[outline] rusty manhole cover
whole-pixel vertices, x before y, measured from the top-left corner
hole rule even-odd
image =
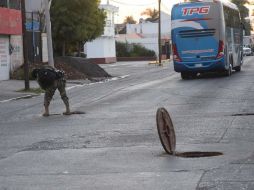
[[[163,147],[166,152],[167,153],[176,156],[186,158],[196,158],[207,157],[220,156],[224,154],[220,152],[203,152],[199,151],[187,152],[176,152],[176,140],[174,128],[173,123],[170,116],[168,112],[165,108],[159,108],[157,111],[156,115],[157,127],[160,140]]]
[[[175,133],[172,121],[169,114],[165,108],[158,108],[156,115],[156,119],[158,132],[161,143],[165,151],[169,154],[173,154],[175,153],[176,143]]]

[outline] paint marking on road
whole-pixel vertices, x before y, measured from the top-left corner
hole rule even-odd
[[[0,101],[0,103],[4,103],[17,100],[24,99],[32,98],[33,97],[38,95],[25,95],[27,96],[22,96],[18,97],[5,100]]]
[[[128,77],[131,75],[122,75],[124,76],[115,77],[101,81],[97,82],[95,82],[87,84],[80,84],[65,88],[67,89],[65,90],[70,90],[74,88],[93,85],[100,83],[104,83],[114,81],[121,79],[123,79]],[[13,101],[22,99],[26,99],[31,98],[35,96],[40,96],[38,95],[24,95],[26,96],[22,96],[13,98],[0,101],[0,103],[5,103]],[[43,92],[42,94],[44,94]]]
[[[174,73],[172,76],[168,76],[168,77],[152,81],[144,83],[134,85],[126,87],[124,87],[120,89],[116,89],[115,91],[111,91],[110,93],[103,95],[99,97],[97,97],[90,101],[90,103],[98,102],[99,101],[104,99],[105,98],[110,97],[117,96],[127,93],[125,92],[136,91],[141,90],[152,86],[156,86],[165,82],[169,82],[172,79],[176,77],[176,76]]]
[[[135,85],[125,88],[124,90],[132,91],[136,90],[143,89],[163,83],[168,81],[175,77],[175,75],[173,75],[165,78],[152,81],[148,82]]]
[[[80,84],[65,88],[67,89],[65,90],[70,90],[74,88],[86,86],[92,86],[90,85],[100,84],[108,82],[115,81],[117,80],[126,78],[130,76],[131,75],[122,75],[124,76],[116,77],[115,77],[101,81],[91,83],[85,84]]]

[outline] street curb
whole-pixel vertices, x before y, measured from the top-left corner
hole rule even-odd
[[[17,100],[23,99],[27,99],[32,98],[40,95],[35,94],[37,95],[33,94],[35,95],[27,95],[18,97],[5,100],[0,101],[0,103],[4,103]]]
[[[170,59],[165,59],[167,60],[162,60],[161,63],[161,65],[159,64],[158,60],[149,62],[148,64],[151,65],[149,64],[153,64],[157,65],[158,64],[160,66],[162,66],[162,64],[168,63],[172,60]]]

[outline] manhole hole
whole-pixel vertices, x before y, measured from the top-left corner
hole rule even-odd
[[[86,113],[82,111],[72,111],[70,115],[77,115],[81,114],[81,115]],[[62,113],[51,113],[53,114],[49,114],[52,116],[63,115]]]
[[[210,157],[223,155],[223,153],[219,152],[203,152],[199,151],[187,152],[176,152],[176,139],[175,132],[174,128],[173,123],[170,116],[168,112],[165,108],[158,108],[156,115],[157,128],[160,140],[162,145],[164,149],[168,154],[180,157],[189,158],[193,158]]]
[[[71,114],[85,114],[85,112],[81,111],[72,111]]]
[[[209,157],[220,156],[224,154],[220,152],[181,152],[183,153],[179,152],[177,152],[173,155],[180,157],[189,158],[194,158]]]
[[[254,113],[240,113],[238,114],[233,114],[230,116],[254,116]]]

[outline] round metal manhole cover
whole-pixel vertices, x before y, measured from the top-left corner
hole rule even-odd
[[[157,127],[160,140],[163,147],[165,151],[169,154],[174,154],[175,152],[176,144],[176,140],[175,133],[172,121],[168,112],[165,108],[160,108],[157,110],[156,117]]]

